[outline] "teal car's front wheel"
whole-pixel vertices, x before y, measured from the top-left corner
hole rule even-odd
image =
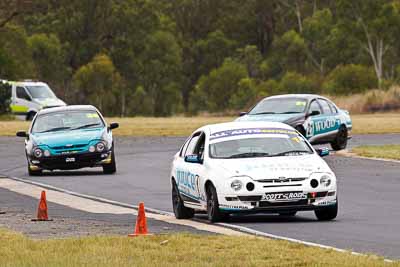
[[[111,159],[110,163],[104,164],[103,167],[103,173],[106,174],[114,174],[116,171],[116,162],[114,150],[114,146],[112,149],[111,155]]]

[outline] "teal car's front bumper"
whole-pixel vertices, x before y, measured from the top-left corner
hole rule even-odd
[[[34,156],[28,158],[31,168],[36,168],[50,170],[65,170],[78,169],[88,167],[92,167],[101,166],[104,164],[109,164],[111,161],[111,150],[104,152],[91,152],[75,153],[55,155],[46,157],[36,158]]]

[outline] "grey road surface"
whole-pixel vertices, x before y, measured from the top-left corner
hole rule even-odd
[[[340,209],[338,218],[332,222],[317,222],[312,212],[303,212],[292,218],[279,217],[274,215],[251,215],[243,217],[233,217],[230,223],[273,234],[366,253],[373,253],[392,258],[400,259],[400,231],[398,231],[400,218],[400,164],[370,160],[346,158],[335,156],[330,156],[325,159],[337,175],[339,184],[339,195]],[[147,207],[168,211],[172,210],[170,198],[169,174],[172,157],[186,138],[117,138],[117,153],[118,171],[117,175],[103,175],[100,170],[93,169],[67,172],[56,172],[40,177],[31,177],[27,176],[22,140],[11,138],[0,138],[0,174],[19,177],[82,193],[105,198],[130,204],[136,204],[140,201],[144,201]],[[400,144],[400,135],[395,133],[390,135],[369,135],[355,136],[350,143],[350,147],[363,144]]]

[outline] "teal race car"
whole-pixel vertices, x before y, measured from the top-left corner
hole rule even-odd
[[[88,167],[102,167],[105,174],[112,174],[116,172],[116,162],[112,130],[119,127],[118,123],[113,123],[107,125],[102,115],[95,107],[87,105],[88,106],[69,106],[44,109],[38,112],[32,122],[28,132],[22,131],[17,132],[17,137],[25,137],[25,150],[27,159],[29,175],[41,175],[44,170],[67,170],[78,169]]]
[[[330,100],[319,95],[309,94],[288,94],[286,95],[278,95],[265,98],[259,102],[248,112],[242,112],[236,121],[265,121],[282,122],[291,126],[300,132],[312,144],[321,144],[330,143],[333,150],[340,150],[346,148],[348,139],[351,139],[352,121],[348,111],[340,109]]]

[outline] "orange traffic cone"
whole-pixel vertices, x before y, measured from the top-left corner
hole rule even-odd
[[[139,206],[138,213],[136,221],[135,232],[132,234],[127,235],[131,237],[142,235],[148,235],[147,229],[147,225],[145,212],[144,203],[140,201]]]
[[[47,192],[43,191],[41,192],[41,196],[38,208],[37,217],[36,219],[32,219],[32,221],[51,221],[48,217],[48,211],[46,197],[46,193]]]

